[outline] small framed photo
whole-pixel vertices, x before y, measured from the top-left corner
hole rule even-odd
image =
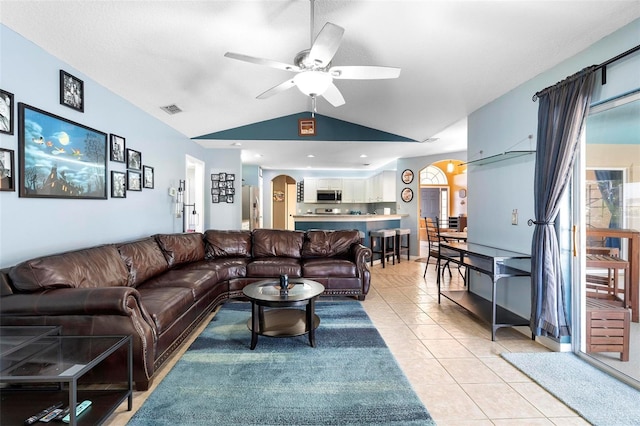
[[[143,168],[143,187],[153,189],[154,187],[154,168],[149,166],[144,165]]]
[[[234,201],[234,196],[232,195],[227,195],[226,198],[226,202],[229,203],[233,203]]]
[[[60,104],[76,110],[80,112],[84,112],[84,88],[83,81],[60,69]]]
[[[126,147],[125,142],[125,138],[114,134],[110,134],[110,160],[116,162],[125,163],[125,152]]]
[[[140,191],[142,190],[141,179],[141,174],[140,172],[128,170],[127,173],[127,190],[132,191]]]
[[[224,196],[227,194],[226,189],[224,187],[219,189],[219,195]]]
[[[219,173],[219,180],[222,181],[226,181],[226,173],[222,172],[223,173]]]
[[[0,191],[15,191],[14,155],[14,151],[8,149],[0,148]]]
[[[218,203],[220,202],[219,195],[215,194],[217,195],[212,195],[212,203]]]
[[[229,195],[235,195],[235,188],[227,188],[226,193]]]
[[[217,181],[221,180],[219,178],[219,174],[215,173],[217,174],[211,174],[211,180],[213,181]]]
[[[220,189],[218,188],[212,188],[211,191],[211,195],[219,195],[220,193]]]
[[[225,183],[225,187],[228,188],[233,188],[233,181],[226,181]]]
[[[313,117],[308,119],[298,119],[299,127],[299,137],[306,136],[316,136],[316,121]]]
[[[226,180],[229,181],[235,181],[235,174],[227,174],[227,176]]]
[[[126,174],[123,172],[111,171],[111,198],[126,198]]]
[[[0,133],[12,135],[14,134],[14,95],[4,90],[0,89]]]
[[[220,182],[217,180],[213,181],[212,182],[212,188],[219,188],[220,186]]]
[[[142,168],[141,152],[134,150],[130,149],[126,149],[126,163],[128,169],[137,170],[141,170]]]

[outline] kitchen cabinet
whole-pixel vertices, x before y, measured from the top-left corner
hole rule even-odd
[[[317,178],[304,178],[304,194],[303,199],[305,203],[317,203]]]
[[[396,202],[395,171],[384,171],[375,175],[369,179],[366,192],[367,194],[367,202]]]
[[[367,195],[365,189],[365,179],[343,179],[342,184],[342,202],[353,203],[362,203],[367,202]]]
[[[316,190],[343,190],[343,179],[335,178],[321,178],[317,180],[317,185]]]

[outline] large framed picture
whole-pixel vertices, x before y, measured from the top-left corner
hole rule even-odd
[[[111,198],[126,198],[126,174],[123,172],[115,171],[111,171]]]
[[[116,162],[125,163],[125,148],[126,150],[125,138],[111,133],[110,138],[110,160]]]
[[[14,135],[14,95],[4,90],[0,89],[0,133]]]
[[[14,169],[15,171],[14,160],[14,151],[8,149],[0,148],[0,191],[15,191],[15,176]]]
[[[60,104],[84,113],[84,88],[83,81],[60,69]]]
[[[83,125],[52,114],[20,102],[18,106],[19,118],[19,136],[18,140],[19,156],[19,196],[34,198],[107,199],[107,134]]]
[[[126,163],[128,169],[137,170],[142,170],[142,165],[141,152],[134,150],[130,149],[126,149]]]
[[[144,165],[143,168],[143,187],[153,189],[154,187],[154,168],[146,165]]]

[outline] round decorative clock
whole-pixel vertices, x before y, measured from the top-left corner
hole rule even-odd
[[[408,184],[412,182],[414,177],[414,176],[413,172],[409,169],[407,169],[403,171],[401,177],[403,183]]]
[[[412,189],[408,188],[404,188],[401,193],[401,197],[404,202],[410,202],[413,198],[413,193]]]

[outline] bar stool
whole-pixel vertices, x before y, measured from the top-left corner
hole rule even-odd
[[[396,231],[389,229],[383,229],[375,231],[370,231],[370,247],[372,251],[371,262],[372,267],[376,252],[381,255],[381,262],[384,269],[385,267],[385,257],[387,260],[390,255],[395,266],[395,245]]]
[[[396,250],[396,255],[398,259],[399,264],[401,260],[401,254],[406,252],[407,256],[407,260],[410,260],[410,229],[404,228],[395,228],[396,238],[395,244]]]

